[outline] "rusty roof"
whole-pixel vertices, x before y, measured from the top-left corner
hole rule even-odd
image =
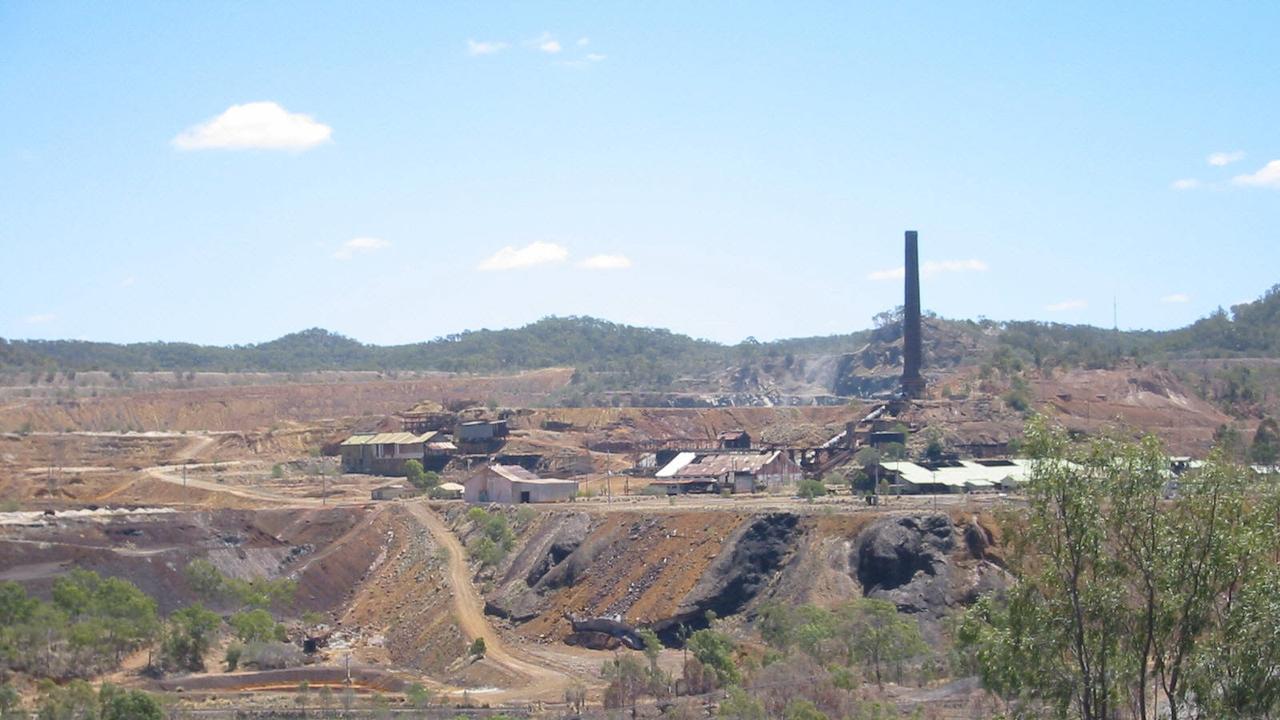
[[[674,473],[674,477],[717,477],[733,473],[757,474],[767,465],[780,455],[780,450],[758,454],[730,453],[705,455]]]

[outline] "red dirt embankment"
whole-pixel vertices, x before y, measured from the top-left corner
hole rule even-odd
[[[74,566],[129,580],[157,599],[163,613],[202,599],[188,586],[183,570],[192,559],[206,558],[227,575],[244,578],[296,576],[299,585],[296,604],[288,610],[291,615],[307,610],[336,611],[343,606],[383,546],[376,512],[357,507],[322,509],[186,511],[102,517],[44,518],[33,526],[6,526],[0,536],[0,575],[20,580],[38,594],[46,592],[56,577]]]

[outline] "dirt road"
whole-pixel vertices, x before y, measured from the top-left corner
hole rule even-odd
[[[184,481],[182,466],[157,466],[146,468],[143,472],[154,479],[181,486],[196,488],[207,491],[227,494],[251,500],[260,501],[272,506],[322,507],[324,504],[321,499],[293,497],[258,488],[239,486],[235,486],[199,479],[189,475]],[[188,470],[212,465],[199,465],[194,464],[186,466]],[[331,506],[339,503],[331,499],[327,505]]]
[[[462,544],[440,517],[421,501],[411,501],[404,504],[410,515],[422,525],[448,553],[448,573],[453,592],[454,613],[461,631],[468,639],[483,638],[486,646],[486,658],[513,673],[518,679],[512,687],[485,697],[527,701],[535,700],[558,701],[563,699],[564,689],[574,681],[570,675],[556,668],[543,657],[536,657],[507,645],[485,616],[483,602],[472,583],[472,576]]]

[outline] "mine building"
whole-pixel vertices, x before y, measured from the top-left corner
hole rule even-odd
[[[541,503],[573,500],[578,490],[577,480],[544,479],[520,466],[506,465],[487,465],[467,477],[463,484],[464,488],[463,496],[467,503]]]
[[[879,476],[888,482],[899,494],[936,494],[978,492],[992,492],[1015,489],[1026,481],[1030,471],[1031,461],[1024,459],[978,459],[974,460],[945,460],[938,462],[887,461],[879,463]]]
[[[455,430],[455,436],[459,442],[482,442],[508,436],[508,425],[506,420],[495,420],[491,421],[477,420],[460,423]]]
[[[390,500],[402,497],[411,494],[411,488],[404,484],[395,483],[382,486],[371,491],[371,499],[376,500]]]
[[[752,440],[749,434],[745,430],[738,429],[721,432],[717,438],[719,447],[723,449],[734,449],[749,450],[752,446]]]
[[[390,433],[362,433],[353,435],[339,445],[342,472],[390,475],[404,475],[404,464],[411,459],[418,460],[425,469],[438,471],[446,465],[456,450],[455,446],[439,433],[433,431],[420,434],[406,432]]]
[[[682,452],[656,473],[652,485],[667,488],[668,494],[678,494],[727,490],[737,493],[748,493],[760,491],[777,492],[797,484],[803,478],[803,470],[785,451],[775,450],[758,453],[727,452],[717,453]]]

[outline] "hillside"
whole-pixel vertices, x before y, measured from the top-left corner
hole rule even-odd
[[[469,331],[424,342],[393,346],[368,345],[322,329],[310,329],[258,344],[222,347],[166,342],[122,344],[63,340],[0,340],[0,370],[54,372],[112,371],[119,373],[150,371],[197,372],[304,372],[330,370],[417,371],[496,373],[555,367],[575,367],[574,392],[580,396],[603,390],[752,392],[862,394],[885,389],[899,362],[900,336],[897,313],[885,312],[876,317],[877,328],[841,335],[758,342],[751,338],[735,345],[725,345],[664,330],[630,326],[588,317],[549,317],[517,329]],[[925,332],[927,365],[935,369],[984,364],[1001,368],[1042,367],[1112,368],[1121,362],[1280,356],[1280,284],[1255,301],[1216,312],[1183,328],[1167,331],[1116,331],[1087,326],[1026,321],[994,322],[927,318]]]

